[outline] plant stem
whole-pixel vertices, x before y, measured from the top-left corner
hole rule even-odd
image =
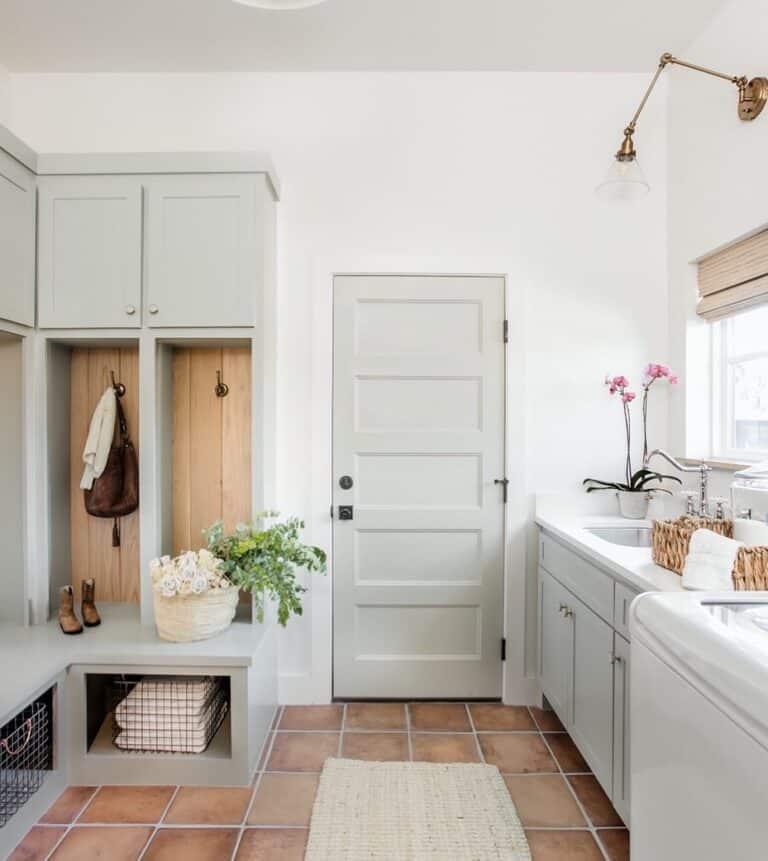
[[[629,404],[625,402],[624,405],[624,412],[627,450],[626,465],[626,475],[627,485],[631,486],[632,471],[631,458],[631,421]]]
[[[648,406],[648,395],[650,384],[644,390],[642,410],[643,432],[643,467],[646,464],[648,456],[648,441],[647,428]]]

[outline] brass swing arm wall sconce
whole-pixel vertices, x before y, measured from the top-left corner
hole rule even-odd
[[[741,120],[748,121],[754,120],[762,111],[768,100],[768,77],[758,77],[748,79],[744,76],[733,76],[682,60],[669,53],[663,53],[660,58],[657,69],[630,122],[624,130],[624,138],[615,156],[615,162],[605,182],[598,186],[598,194],[605,190],[610,197],[629,199],[636,198],[647,192],[649,187],[637,163],[637,155],[633,138],[638,119],[661,74],[668,65],[676,65],[728,81],[738,87],[738,115]]]

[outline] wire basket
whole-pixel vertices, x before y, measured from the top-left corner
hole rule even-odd
[[[25,708],[0,730],[0,827],[4,826],[8,821],[42,785],[46,771],[52,767],[52,735],[50,707],[45,700],[38,700]]]
[[[112,743],[124,752],[176,754],[200,754],[207,749],[227,714],[229,702],[229,694],[225,679],[210,677],[185,677],[167,676],[129,677],[114,677],[112,684]]]

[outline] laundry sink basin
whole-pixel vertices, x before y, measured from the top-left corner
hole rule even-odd
[[[586,531],[599,538],[613,544],[634,547],[652,547],[652,532],[651,528],[646,526],[628,527],[619,526],[615,527],[595,527],[587,528]]]

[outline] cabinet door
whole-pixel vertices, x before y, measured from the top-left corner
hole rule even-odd
[[[629,827],[630,823],[630,737],[629,714],[630,668],[630,645],[628,641],[615,633],[614,644],[614,690],[613,713],[614,742],[613,757],[613,787],[612,800],[615,808]]]
[[[141,325],[140,313],[142,242],[141,183],[135,179],[99,176],[95,177],[54,177],[41,179],[39,184],[38,253],[39,281],[39,323],[40,327],[77,328],[100,327],[137,327]]]
[[[25,168],[5,153],[0,152],[0,318],[29,326],[34,325],[35,196],[34,178]]]
[[[573,739],[589,763],[595,775],[609,796],[612,792],[613,686],[613,629],[577,599],[572,599],[568,608],[572,609],[573,637],[573,669],[572,724],[570,728]]]
[[[260,254],[255,177],[236,175],[183,175],[149,180],[146,207],[147,311],[146,322],[152,326],[221,326],[252,325],[254,321],[254,297],[259,290]]]
[[[566,607],[575,600],[560,584],[543,569],[539,567],[539,674],[543,692],[564,724],[569,727],[571,720],[571,690],[573,659],[572,625],[569,618],[564,615]]]

